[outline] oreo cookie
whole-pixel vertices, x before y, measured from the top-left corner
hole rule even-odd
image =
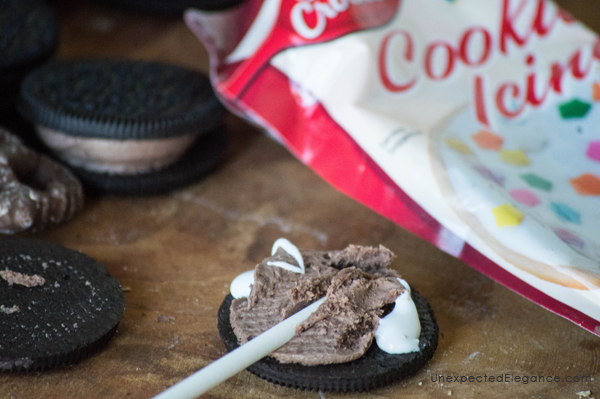
[[[246,0],[96,0],[96,2],[108,5],[129,11],[167,16],[180,17],[186,9],[193,8],[210,11],[217,10],[222,10],[237,6]]]
[[[124,309],[124,298],[119,282],[110,276],[104,267],[86,255],[59,245],[28,239],[1,239],[0,244],[0,370],[9,372],[22,371],[38,371],[75,363],[97,351],[114,335]]]
[[[33,0],[0,0],[0,59],[0,90],[2,94],[0,98],[0,119],[4,122],[14,110],[14,106],[21,81],[28,72],[48,59],[54,52],[57,42],[58,24],[53,10],[47,5],[41,1]]]
[[[418,311],[421,325],[421,333],[419,339],[419,351],[402,354],[390,354],[383,352],[374,342],[364,355],[358,359],[350,362],[337,364],[308,366],[291,363],[282,363],[271,357],[266,357],[250,366],[247,370],[267,381],[292,388],[320,391],[347,392],[353,392],[373,390],[415,374],[433,355],[437,347],[439,329],[433,312],[427,301],[413,289],[411,295]],[[230,323],[230,309],[233,297],[229,294],[223,302],[218,313],[218,327],[219,333],[228,351],[236,349],[240,345]]]
[[[226,138],[226,134],[221,127],[224,112],[211,87],[209,79],[200,73],[175,66],[151,62],[107,60],[54,61],[28,75],[22,86],[19,107],[21,114],[36,126],[40,138],[59,158],[71,165],[84,184],[96,191],[124,194],[151,194],[173,190],[189,183],[203,174],[223,157]],[[190,149],[196,141],[203,149]],[[203,141],[198,139],[203,136],[211,136]],[[144,180],[153,184],[138,182]]]

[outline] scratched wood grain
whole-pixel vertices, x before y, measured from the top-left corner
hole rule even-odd
[[[226,161],[206,180],[170,195],[144,198],[90,197],[82,214],[66,225],[34,235],[84,252],[101,261],[125,288],[126,308],[117,334],[103,351],[73,367],[37,374],[0,375],[0,399],[49,398],[149,398],[226,353],[217,333],[216,313],[232,279],[267,256],[274,240],[283,235],[302,248],[339,249],[350,243],[387,246],[399,255],[393,266],[431,302],[441,327],[440,345],[434,358],[417,374],[403,382],[366,394],[340,395],[298,391],[269,384],[244,371],[208,393],[206,398],[441,398],[577,398],[577,392],[591,390],[591,396],[600,398],[600,339],[569,322],[533,304],[331,188],[281,147],[256,129],[230,116],[227,122],[234,138]],[[209,66],[205,51],[181,21],[123,13],[82,1],[57,1],[61,23],[60,57],[112,57],[161,60],[205,71]],[[506,375],[549,375],[561,377],[562,383],[436,383],[431,380],[437,375]],[[595,0],[563,1],[563,5],[596,30],[600,25]],[[592,376],[595,381],[566,383],[567,376]]]

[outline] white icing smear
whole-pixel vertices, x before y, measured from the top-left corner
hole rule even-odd
[[[239,275],[232,281],[230,291],[232,296],[236,299],[250,296],[251,290],[251,285],[254,284],[254,270],[250,270]]]
[[[419,339],[421,328],[418,312],[414,303],[412,300],[410,288],[405,280],[397,279],[407,290],[398,297],[395,302],[395,306],[392,312],[380,320],[375,335],[376,342],[379,348],[386,353],[395,354],[409,353],[419,351]]]
[[[254,284],[254,270],[249,270],[241,274],[232,280],[231,285],[231,296],[236,299],[249,297],[252,289],[251,285]]]
[[[296,273],[305,274],[305,267],[303,259],[298,248],[285,238],[280,238],[275,241],[273,246],[271,255],[275,255],[278,249],[281,248],[294,258],[297,262],[299,266],[292,265],[286,262],[278,261],[271,261],[267,262],[267,265],[279,267]]]

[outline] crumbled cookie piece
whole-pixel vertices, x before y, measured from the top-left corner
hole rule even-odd
[[[20,311],[20,310],[19,306],[15,305],[11,307],[5,307],[4,305],[0,305],[0,313],[8,314],[9,315]]]
[[[325,295],[327,300],[303,323],[296,328],[296,337],[270,355],[283,363],[297,363],[307,365],[317,365],[348,362],[361,357],[371,345],[384,306],[391,304],[405,290],[397,280],[398,274],[392,269],[386,269],[395,256],[390,250],[382,246],[378,248],[352,245],[341,251],[301,251],[305,266],[305,275],[268,265],[269,261],[292,261],[291,256],[280,250],[273,256],[264,260],[256,267],[254,283],[250,297],[233,300],[230,319],[233,330],[241,343],[245,343]]]
[[[38,229],[50,224],[57,224],[70,219],[83,207],[83,190],[78,180],[65,168],[49,158],[35,152],[27,147],[16,137],[0,127],[0,232],[10,234],[16,233],[29,229]]]
[[[7,281],[9,285],[17,284],[18,285],[22,285],[26,287],[31,287],[40,286],[44,284],[45,280],[42,276],[36,275],[27,275],[9,270],[10,269],[6,269],[0,272],[0,277]]]

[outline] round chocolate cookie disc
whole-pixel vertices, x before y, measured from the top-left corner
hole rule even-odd
[[[2,210],[0,217],[0,232],[6,234],[12,234],[28,230],[38,230],[50,225],[61,223],[69,220],[83,208],[84,200],[83,190],[79,181],[64,167],[53,160],[34,151],[23,145],[20,139],[0,127],[0,159],[4,160],[0,164],[0,202]]]
[[[373,390],[415,374],[433,355],[437,347],[439,329],[434,314],[426,299],[420,296],[416,291],[412,290],[412,298],[418,311],[421,325],[421,334],[419,340],[419,352],[394,355],[383,352],[374,342],[364,355],[359,359],[345,363],[326,365],[307,366],[291,363],[282,363],[271,357],[266,357],[250,366],[248,370],[259,377],[271,382],[288,387],[302,389],[341,392],[353,392]],[[218,313],[218,327],[220,335],[228,351],[236,349],[239,345],[230,323],[230,309],[233,297],[229,294],[223,302]]]
[[[2,93],[0,97],[0,113],[4,112],[13,107],[21,81],[28,72],[49,58],[52,54],[56,46],[58,27],[55,15],[52,9],[41,1],[33,0],[0,0],[0,61],[0,89]]]
[[[124,308],[124,298],[119,282],[110,276],[104,267],[86,255],[56,244],[26,239],[1,239],[0,244],[0,371],[37,371],[75,363],[100,349],[115,333]]]
[[[104,4],[130,11],[160,15],[177,17],[181,17],[184,11],[189,8],[193,8],[210,11],[217,10],[222,10],[233,7],[244,2],[246,0],[94,0],[98,3]]]

